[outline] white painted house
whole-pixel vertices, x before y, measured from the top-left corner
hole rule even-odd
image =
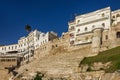
[[[108,33],[111,28],[112,25],[116,25],[118,22],[120,22],[120,10],[116,10],[116,11],[111,11],[110,7],[105,8],[92,12],[86,14],[79,15],[75,17],[74,21],[72,21],[67,24],[69,25],[68,30],[70,34],[70,43],[71,45],[83,45],[83,44],[89,44],[92,43],[93,45],[98,44],[98,42],[102,40],[102,41],[105,41],[107,37],[109,37],[109,33]],[[101,40],[98,39],[98,35],[95,35],[97,30],[99,29],[100,30],[99,32],[101,32],[101,35],[99,35],[99,38],[101,38]],[[107,32],[108,34],[104,34],[105,33]],[[103,34],[106,36],[104,37]],[[103,37],[100,37],[100,36],[103,36]],[[95,36],[97,36],[96,38]]]
[[[0,46],[0,54],[19,54],[23,55],[25,61],[26,60],[28,59],[28,58],[33,56],[34,54],[34,50],[38,48],[44,44],[45,44],[54,39],[57,38],[57,33],[53,32],[53,31],[45,33],[41,32],[37,30],[33,30],[35,31],[31,31],[28,35],[27,37],[22,37],[18,40],[18,44],[14,44],[10,45]]]

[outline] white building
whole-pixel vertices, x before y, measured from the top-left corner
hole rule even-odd
[[[92,43],[93,39],[94,41],[93,35],[94,37],[94,31],[98,29],[100,29],[104,32],[105,32],[111,29],[112,23],[113,19],[114,20],[113,24],[115,25],[116,24],[119,22],[120,22],[120,10],[113,11],[113,13],[110,8],[111,7],[107,7],[107,8],[102,9],[89,13],[81,15],[76,16],[74,21],[68,23],[69,27],[68,29],[70,33],[70,44],[73,45],[80,45],[85,44]],[[107,38],[107,35],[106,36]],[[104,41],[104,38],[103,39]]]
[[[14,44],[10,45],[0,46],[0,53],[3,54],[12,54],[10,53],[22,54],[24,58],[24,60],[26,60],[34,55],[34,50],[38,48],[42,45],[48,43],[48,41],[50,41],[56,38],[57,38],[57,34],[54,32],[53,31],[45,33],[41,32],[37,30],[33,30],[35,31],[30,32],[27,37],[22,37],[18,40],[18,44]]]

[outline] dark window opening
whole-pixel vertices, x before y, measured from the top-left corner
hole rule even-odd
[[[108,35],[107,36],[106,34],[105,39],[108,40]]]
[[[77,32],[80,32],[80,30],[79,28]]]
[[[115,18],[115,16],[112,16],[112,18]]]
[[[87,31],[87,27],[85,27],[85,31]]]
[[[70,37],[74,37],[74,34],[70,34]]]
[[[100,39],[100,45],[102,45],[102,36]]]
[[[106,15],[103,13],[102,16],[103,17]]]
[[[95,25],[93,25],[92,28],[95,28]]]
[[[116,17],[120,17],[120,14],[117,14]]]
[[[57,47],[58,47],[57,43],[56,46]]]
[[[102,23],[102,26],[105,27],[105,23]]]
[[[116,35],[117,38],[120,38],[120,32],[117,32]]]

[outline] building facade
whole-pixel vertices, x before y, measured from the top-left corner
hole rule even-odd
[[[74,45],[74,46],[87,44],[91,44],[91,46],[93,50],[93,52],[95,52],[99,51],[100,47],[104,45],[103,44],[112,40],[111,34],[113,30],[112,30],[114,25],[117,25],[120,21],[120,10],[112,11],[111,11],[110,7],[108,7],[103,9],[102,9],[89,13],[81,15],[76,16],[74,21],[68,23],[69,27],[68,26],[68,30],[70,34],[70,45]],[[116,36],[117,33],[117,39],[118,38],[119,38],[118,36],[120,36],[120,32],[118,31],[116,31],[114,36]],[[107,48],[110,45],[106,45]]]
[[[32,59],[34,54],[34,50],[35,50],[41,46],[56,38],[57,38],[57,33],[53,32],[53,31],[45,33],[41,32],[37,30],[33,30],[35,31],[30,32],[27,37],[22,37],[18,40],[18,44],[14,44],[10,45],[0,46],[0,53],[1,55],[14,54],[14,55],[18,54],[23,56],[23,60],[24,62],[28,61]]]

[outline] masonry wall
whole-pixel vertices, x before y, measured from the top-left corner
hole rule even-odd
[[[38,58],[49,55],[50,53],[51,55],[54,50],[55,49],[59,47],[63,48],[63,49],[67,50],[70,44],[69,39],[69,33],[67,32],[68,33],[64,33],[64,36],[63,34],[61,38],[57,38],[51,41],[50,41],[47,43],[41,46],[37,49],[36,48],[34,57],[37,58]]]

